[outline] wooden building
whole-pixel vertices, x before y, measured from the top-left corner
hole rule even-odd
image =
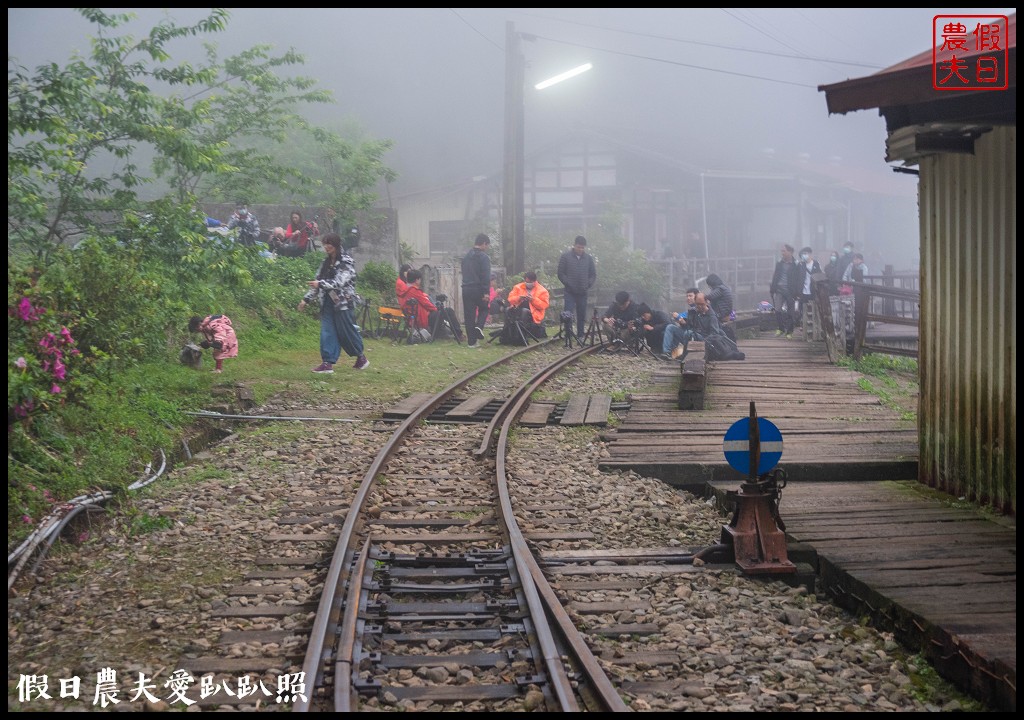
[[[902,163],[902,169],[916,167],[919,174],[921,306],[920,342],[919,481],[959,497],[965,497],[1016,515],[1016,17],[1014,13],[998,27],[1005,51],[1006,89],[949,91],[933,89],[933,49],[872,75],[823,86],[830,114],[877,108],[887,126],[887,161]]]
[[[524,210],[527,221],[527,243],[531,235],[565,238],[566,247],[577,234],[587,235],[601,223],[612,222],[631,249],[643,251],[649,259],[713,258],[763,256],[770,270],[781,243],[814,246],[821,256],[851,238],[859,248],[885,249],[915,230],[913,192],[901,178],[881,182],[841,163],[794,157],[789,160],[769,155],[750,158],[739,168],[703,155],[678,157],[679,150],[650,149],[594,130],[578,130],[528,156],[524,173]],[[394,198],[399,238],[416,250],[418,262],[449,263],[464,254],[478,231],[498,236],[502,176],[499,172]]]

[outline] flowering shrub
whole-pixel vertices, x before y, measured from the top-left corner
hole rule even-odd
[[[16,294],[17,302],[9,303],[8,318],[8,426],[10,431],[14,423],[22,421],[64,402],[70,381],[68,366],[80,352],[69,329],[54,312],[33,302],[33,296]]]

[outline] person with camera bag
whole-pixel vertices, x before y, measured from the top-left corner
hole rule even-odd
[[[550,303],[550,292],[537,281],[537,274],[531,270],[524,274],[524,281],[513,286],[507,297],[507,318],[510,323],[518,323],[524,334],[536,339],[547,337],[543,324],[545,315]],[[509,333],[503,332],[500,341],[504,344],[513,344],[507,341],[515,341],[514,344],[522,344],[518,331],[513,327]]]
[[[320,348],[322,363],[311,371],[322,375],[334,373],[333,367],[338,361],[342,350],[357,360],[353,366],[356,370],[365,370],[370,364],[365,356],[363,340],[354,322],[352,309],[356,298],[355,284],[356,274],[354,261],[343,246],[341,238],[335,233],[329,233],[321,239],[326,254],[314,280],[307,281],[308,290],[298,305],[299,312],[304,311],[308,303],[319,301],[321,319]]]
[[[693,334],[693,339],[705,342],[705,358],[710,361],[723,360],[745,360],[745,354],[739,351],[735,343],[726,336],[704,293],[697,293],[695,301],[695,307],[687,313],[686,323]]]

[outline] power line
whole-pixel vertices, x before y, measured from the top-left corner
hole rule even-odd
[[[762,34],[783,46],[795,52],[800,53],[800,57],[804,57],[803,53],[782,40],[776,37],[759,25],[748,21],[736,14],[724,8],[720,8],[724,13]]]
[[[461,21],[469,27],[486,41],[494,46],[498,49],[503,51],[504,49],[477,29],[457,12],[453,7],[448,9]]]
[[[690,62],[681,62],[677,60],[668,60],[661,57],[652,57],[648,55],[642,55],[632,52],[623,52],[619,50],[611,50],[582,43],[576,43],[544,37],[543,35],[531,35],[539,40],[585,48],[597,52],[604,52],[614,55],[619,55],[657,62],[664,62],[668,65],[672,65],[695,70],[702,70],[711,73],[720,73],[724,75],[733,75],[740,78],[750,78],[754,80],[763,80],[773,83],[780,83],[784,85],[793,85],[810,88],[817,90],[818,85],[811,85],[773,78],[767,78],[763,76],[746,73],[737,73],[727,70],[721,70],[704,66],[694,65]]]
[[[882,65],[861,62],[809,56],[805,54],[799,54],[795,55],[713,43],[642,32],[625,30],[594,24],[568,20],[530,13],[519,13],[527,16],[552,21],[563,22],[567,24],[614,32],[641,37],[712,48],[736,51],[782,58],[798,60],[831,63],[877,69],[881,69]]]

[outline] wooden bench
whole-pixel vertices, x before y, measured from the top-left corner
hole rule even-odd
[[[678,409],[691,411],[704,409],[706,384],[705,361],[705,350],[703,342],[691,341],[687,346],[685,358],[681,365],[681,371],[678,395]]]
[[[401,334],[405,319],[404,313],[400,308],[381,306],[378,309],[378,320],[379,326],[377,337],[396,339]]]

